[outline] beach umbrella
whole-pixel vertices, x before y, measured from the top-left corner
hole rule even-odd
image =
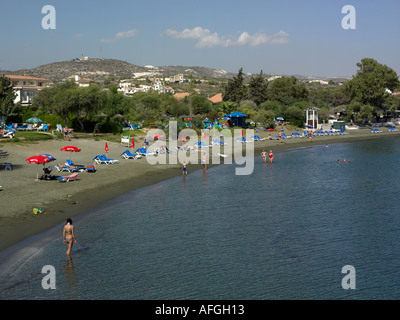
[[[50,161],[46,156],[40,155],[36,155],[38,156],[32,156],[26,159],[27,162],[31,164],[36,164],[36,165],[40,164],[44,164],[43,165],[48,162],[50,162]],[[37,171],[37,181],[38,179],[38,169]]]
[[[109,150],[108,146],[108,143],[106,141],[105,146],[105,151],[107,154]]]
[[[36,117],[33,117],[28,119],[25,121],[28,123],[42,123],[44,122],[40,119]]]
[[[285,119],[281,117],[279,117],[275,118],[279,121],[283,121]]]
[[[132,137],[132,141],[130,147],[133,148],[134,148],[135,145],[134,140]]]
[[[167,138],[163,135],[159,134],[155,135],[153,137],[154,141],[156,139],[163,139]]]
[[[42,156],[46,157],[49,161],[50,162],[54,161],[57,159],[52,156],[53,155],[47,154],[40,154],[40,156]]]
[[[80,152],[81,150],[81,149],[75,146],[66,146],[62,148],[61,147],[61,151],[76,152]]]
[[[62,148],[61,147],[61,151],[64,151],[71,152],[72,155],[72,152],[80,152],[81,150],[81,149],[75,146],[66,146]],[[70,154],[70,158],[71,160],[71,156]]]

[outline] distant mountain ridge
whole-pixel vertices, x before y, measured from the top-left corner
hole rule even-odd
[[[124,79],[131,79],[149,76],[167,77],[182,73],[186,76],[192,75],[196,77],[217,78],[227,78],[234,75],[222,69],[216,69],[194,66],[195,67],[177,66],[162,66],[158,67],[152,66],[139,66],[122,60],[110,59],[88,58],[86,59],[76,59],[58,62],[54,62],[36,67],[31,69],[23,69],[15,71],[1,70],[0,74],[9,74],[20,75],[25,74],[36,77],[45,78],[55,82],[61,81],[75,75],[78,75],[83,78],[89,78],[96,81],[103,81],[107,78]]]

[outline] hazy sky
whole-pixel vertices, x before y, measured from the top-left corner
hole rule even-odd
[[[52,62],[68,60],[84,56],[120,59],[140,66],[149,65],[159,66],[168,65],[200,66],[223,69],[236,73],[242,66],[245,72],[275,74],[319,76],[352,76],[358,70],[356,63],[366,56],[392,68],[400,75],[400,0],[373,1],[369,0],[286,0],[195,0],[110,1],[98,0],[18,0],[10,1],[0,0],[1,5],[0,20],[0,70],[15,70],[34,67]],[[355,10],[355,20],[348,20],[350,11],[341,12],[345,5],[352,5]],[[55,19],[49,20],[49,11],[41,11],[46,4],[55,8]],[[342,25],[343,18],[347,25],[355,21],[355,29],[344,29]],[[55,20],[55,29],[43,29],[42,20],[48,25]]]

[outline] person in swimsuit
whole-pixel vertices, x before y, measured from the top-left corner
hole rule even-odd
[[[267,153],[264,149],[261,154],[262,158],[264,163],[266,163],[267,155]]]
[[[205,152],[202,152],[201,158],[201,162],[203,165],[203,171],[204,173],[207,169],[207,156]]]
[[[183,164],[183,175],[187,175],[187,165],[185,161]]]
[[[273,156],[272,150],[270,150],[269,155],[270,164],[274,163],[273,162],[274,154]]]
[[[72,224],[72,220],[68,218],[66,221],[66,224],[63,229],[63,236],[64,244],[67,244],[68,248],[66,253],[68,257],[69,256],[70,256],[73,244],[73,242],[77,243],[74,233],[74,228]]]

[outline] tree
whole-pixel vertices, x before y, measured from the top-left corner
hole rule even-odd
[[[9,116],[14,115],[14,111],[17,106],[14,102],[16,95],[12,86],[12,84],[9,78],[8,78],[3,75],[4,76],[0,76],[0,121],[3,116],[5,122]]]
[[[105,92],[101,90],[99,86],[95,85],[91,85],[88,87],[79,87],[73,88],[73,95],[76,95],[75,101],[77,101],[71,109],[76,115],[76,119],[80,126],[80,131],[85,131],[84,124],[84,120],[87,120],[89,116],[98,110],[102,108],[106,99],[104,94]]]
[[[237,75],[228,81],[223,94],[223,101],[227,101],[236,102],[238,103],[244,99],[245,99],[247,91],[245,86],[244,83],[243,68],[240,68]]]
[[[188,97],[185,97],[185,102],[187,102],[191,103],[192,111],[193,114],[205,114],[211,111],[212,105],[212,103],[208,100],[206,96],[198,94],[194,95],[192,95]]]
[[[57,83],[53,86],[42,89],[34,99],[34,103],[38,105],[42,108],[49,113],[55,113],[60,116],[63,120],[65,126],[67,126],[67,122],[73,109],[78,103],[78,97],[75,90],[77,86],[73,80],[69,80],[61,83]]]
[[[261,70],[260,74],[257,75],[251,78],[249,83],[248,90],[248,98],[255,102],[258,106],[259,105],[268,99],[267,87],[268,89],[268,82],[266,81],[262,70]]]
[[[345,89],[350,95],[351,99],[362,103],[363,104],[369,104],[377,109],[382,108],[385,101],[389,96],[387,89],[392,91],[399,86],[399,77],[395,71],[387,66],[379,63],[375,60],[370,58],[364,58],[357,65],[359,68],[356,75],[349,81],[345,85]]]
[[[276,79],[270,84],[268,89],[269,99],[279,101],[287,105],[292,104],[297,101],[303,101],[307,100],[309,93],[308,89],[306,88],[304,83],[299,83],[295,77],[291,76],[292,77],[283,77]]]

